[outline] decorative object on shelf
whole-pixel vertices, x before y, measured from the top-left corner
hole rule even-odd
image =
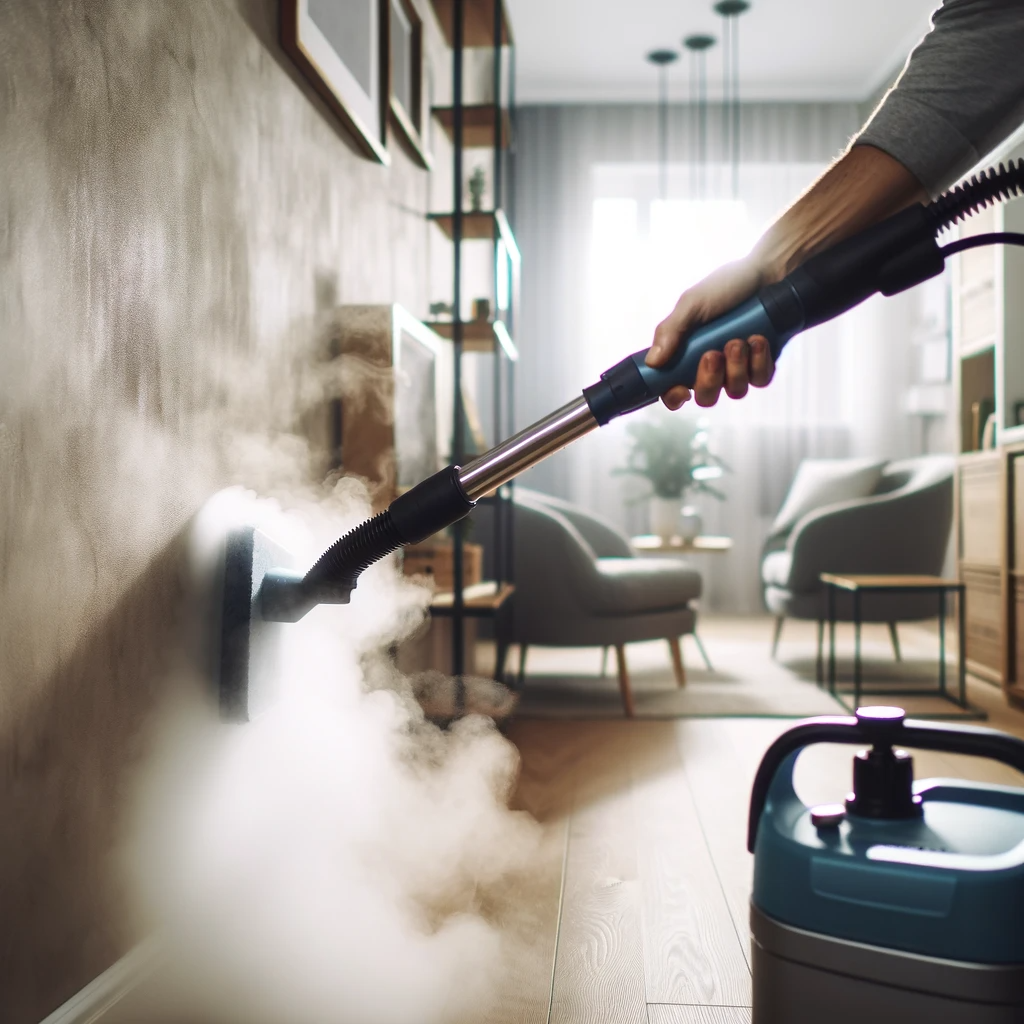
[[[723,121],[723,152],[731,166],[732,194],[734,199],[738,198],[739,188],[740,138],[739,61],[738,17],[750,9],[749,0],[719,0],[712,9],[723,17],[723,99],[722,103]]]
[[[690,100],[691,106],[696,112],[691,150],[696,156],[691,166],[696,175],[696,179],[692,184],[691,192],[693,196],[702,199],[706,198],[707,186],[707,74],[706,53],[716,42],[715,37],[705,34],[697,34],[684,37],[683,45],[691,54]]]
[[[720,500],[725,496],[709,482],[720,477],[726,468],[724,463],[708,449],[708,433],[703,421],[683,415],[659,410],[625,426],[631,443],[626,465],[614,473],[644,477],[651,486],[650,502],[651,530],[663,539],[680,535],[683,497],[690,493],[708,494]],[[690,539],[700,534],[702,524],[692,510],[688,510],[687,531],[693,531]]]
[[[667,180],[668,176],[668,67],[679,58],[678,52],[666,49],[659,49],[648,53],[646,58],[648,62],[656,66],[659,72],[658,117],[659,155],[659,197],[664,201],[668,196]]]
[[[994,449],[996,447],[997,431],[996,412],[991,412],[986,419],[982,434],[980,448],[984,450]]]
[[[473,299],[473,320],[479,322],[488,320],[491,312],[490,301],[487,297]]]
[[[453,317],[453,309],[451,304],[443,301],[436,301],[429,304],[429,312],[430,316],[435,318],[440,317]]]
[[[994,398],[986,397],[971,403],[971,436],[972,450],[980,450],[985,447],[983,443],[985,430],[989,419],[995,408]]]
[[[683,542],[691,542],[702,533],[703,523],[702,517],[698,509],[693,506],[685,505],[677,516],[677,528],[675,533]]]
[[[477,165],[472,172],[468,180],[468,190],[470,198],[471,212],[480,212],[483,208],[483,199],[486,186],[486,173],[481,165]]]
[[[425,126],[423,36],[422,21],[411,0],[390,0],[390,110],[393,118],[418,163],[425,169],[430,169],[431,161],[426,145]]]
[[[384,164],[390,163],[386,143],[389,103],[389,21],[388,0],[280,0],[280,34],[283,48],[349,131],[366,155]]]

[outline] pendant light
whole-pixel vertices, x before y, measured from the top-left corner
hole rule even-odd
[[[739,68],[738,18],[750,8],[749,0],[719,0],[712,9],[723,17],[723,129],[722,144],[724,157],[731,165],[732,189],[733,199],[737,198],[739,190],[740,138]]]
[[[696,195],[701,199],[706,199],[707,179],[707,79],[706,53],[716,42],[715,37],[704,34],[689,35],[683,39],[683,44],[691,54],[691,65],[690,92],[691,106],[696,108],[696,127],[693,151],[696,155]]]
[[[647,61],[656,66],[659,74],[658,123],[659,167],[659,196],[662,201],[667,200],[668,152],[668,69],[678,58],[679,54],[674,50],[658,49],[647,54]]]

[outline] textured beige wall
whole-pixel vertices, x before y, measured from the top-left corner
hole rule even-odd
[[[180,536],[193,511],[224,484],[275,485],[302,475],[301,452],[279,459],[276,470],[256,469],[254,437],[291,429],[315,394],[312,351],[317,313],[335,302],[400,302],[422,316],[427,303],[427,178],[398,151],[389,170],[360,157],[277,46],[274,0],[4,0],[0,8],[0,817],[0,1018],[9,1024],[34,1023],[111,962],[130,943],[112,856],[132,763],[143,749],[147,716],[161,695],[183,623]]]

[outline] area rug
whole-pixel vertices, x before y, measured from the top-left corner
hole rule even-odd
[[[705,667],[692,637],[682,639],[687,682],[681,689],[675,682],[667,642],[657,641],[628,645],[626,652],[637,718],[659,719],[685,717],[799,717],[848,713],[845,707],[815,683],[815,641],[813,624],[788,623],[776,660],[770,656],[772,624],[770,619],[709,619],[697,627],[713,668]],[[609,654],[606,673],[601,676],[602,652],[598,649],[529,649],[526,676],[515,715],[526,718],[583,719],[622,718],[623,711],[613,650]],[[957,707],[932,697],[896,697],[872,695],[879,689],[934,689],[938,675],[937,641],[925,631],[902,631],[902,661],[896,663],[885,628],[867,626],[863,640],[863,703],[900,704],[911,714],[957,716]],[[838,675],[844,691],[849,687],[851,641],[841,635],[837,650]],[[955,668],[948,664],[948,685],[955,685]],[[513,653],[509,667],[510,673],[519,667]]]

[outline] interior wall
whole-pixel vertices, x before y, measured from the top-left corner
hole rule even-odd
[[[275,0],[133,3],[115,0],[9,0],[0,6],[0,554],[0,806],[5,838],[0,847],[0,1016],[10,1024],[37,1022],[125,951],[130,942],[113,857],[132,765],[143,748],[147,717],[167,686],[184,621],[181,532],[207,495],[230,483],[275,490],[304,478],[303,445],[286,439],[316,396],[316,318],[337,302],[399,302],[423,316],[428,300],[427,176],[393,145],[390,169],[365,160],[278,47]]]

